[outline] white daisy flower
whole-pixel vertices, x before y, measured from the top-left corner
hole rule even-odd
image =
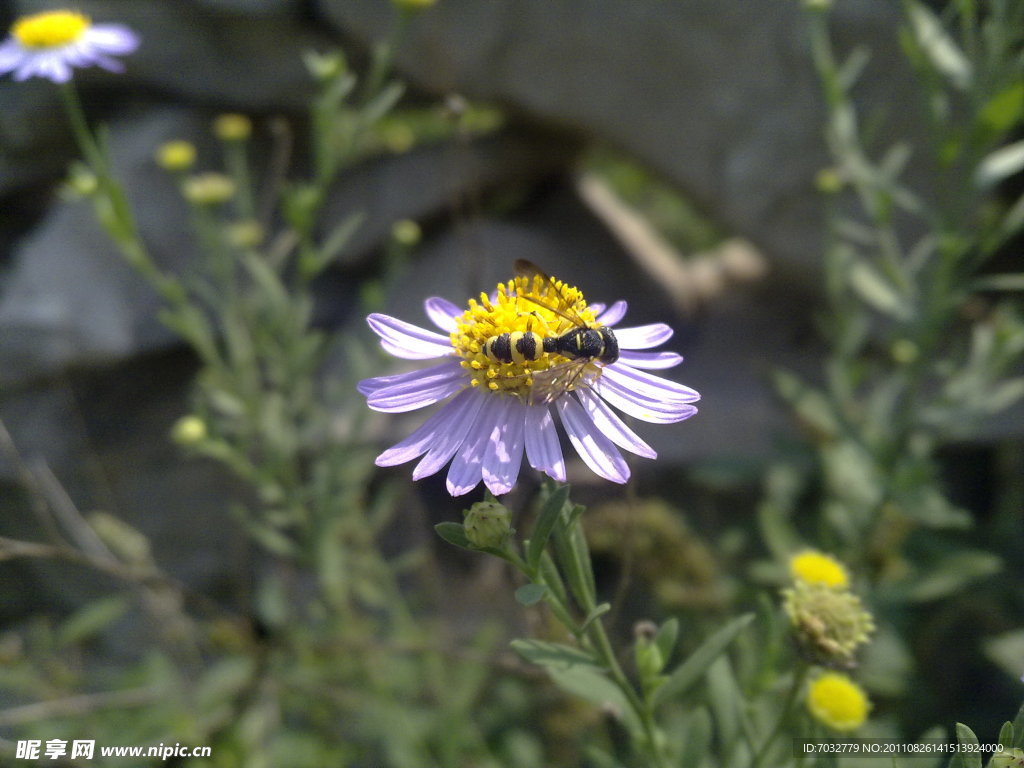
[[[93,24],[87,16],[69,9],[43,12],[22,17],[12,25],[9,38],[0,45],[0,75],[12,72],[15,80],[21,81],[33,77],[42,77],[57,83],[65,83],[71,79],[74,69],[97,65],[112,72],[123,72],[123,64],[111,57],[131,53],[139,46],[138,36],[125,26],[117,24]]]
[[[377,457],[377,466],[392,466],[421,458],[413,471],[414,480],[434,474],[450,462],[446,485],[451,495],[463,495],[481,482],[496,496],[511,491],[518,477],[524,452],[532,467],[564,483],[565,464],[555,423],[559,422],[581,459],[599,476],[623,484],[631,473],[618,448],[653,459],[657,453],[625,424],[611,407],[649,423],[673,423],[694,416],[700,395],[691,388],[645,372],[677,366],[683,359],[673,352],[641,352],[665,343],[674,333],[665,323],[611,330],[626,315],[627,303],[587,305],[580,290],[549,277],[528,262],[517,262],[515,279],[498,285],[496,293],[470,302],[465,310],[440,297],[425,301],[426,315],[444,334],[424,329],[387,315],[373,313],[366,319],[387,352],[402,359],[441,359],[440,363],[412,372],[363,380],[358,387],[372,410],[405,413],[452,398],[413,433]]]

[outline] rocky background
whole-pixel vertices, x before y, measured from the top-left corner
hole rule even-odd
[[[819,303],[820,203],[813,179],[828,160],[822,140],[822,107],[796,1],[766,0],[444,0],[413,19],[397,62],[413,102],[440,104],[453,94],[496,106],[508,116],[504,129],[484,139],[425,145],[365,162],[341,180],[330,208],[338,217],[358,208],[369,217],[348,254],[320,285],[322,322],[342,333],[369,334],[354,307],[359,281],[377,271],[392,222],[407,217],[421,222],[426,236],[388,298],[389,310],[420,323],[422,297],[437,294],[459,301],[508,275],[513,259],[526,257],[579,284],[591,299],[631,301],[630,322],[669,321],[678,331],[670,346],[687,357],[677,377],[704,394],[700,415],[680,428],[646,431],[662,459],[635,467],[641,479],[699,460],[764,460],[788,426],[765,378],[773,365],[814,372],[818,358],[812,319]],[[216,587],[235,553],[222,503],[225,480],[212,467],[182,459],[166,437],[173,421],[185,412],[193,362],[155,318],[158,300],[121,261],[84,204],[64,201],[57,190],[75,151],[54,87],[46,81],[16,82],[0,80],[0,413],[25,461],[45,462],[82,509],[109,509],[159,541],[162,565],[202,590]],[[78,79],[91,118],[108,123],[117,168],[126,182],[144,235],[166,269],[185,270],[194,246],[176,190],[152,162],[153,148],[169,138],[188,137],[213,161],[216,148],[202,145],[212,116],[227,110],[251,114],[264,140],[278,115],[300,124],[312,87],[300,54],[342,46],[356,67],[394,22],[387,0],[79,0],[75,4],[98,21],[122,21],[141,33],[143,43],[122,77],[88,70]],[[610,146],[676,187],[729,238],[702,271],[684,268],[605,191],[578,181],[579,154],[592,145]],[[859,96],[866,114],[884,114],[891,138],[920,136],[905,104],[916,96],[898,47],[893,4],[885,0],[847,0],[836,9],[836,33],[842,49],[866,45],[872,56]],[[73,604],[88,586],[22,565],[0,569],[7,586],[3,615],[17,615],[42,594],[59,604]],[[26,498],[17,491],[17,469],[9,454],[0,460],[5,534],[32,539]],[[0,23],[51,6],[24,0],[0,3]],[[493,214],[487,200],[514,200]],[[467,215],[467,199],[483,203]]]

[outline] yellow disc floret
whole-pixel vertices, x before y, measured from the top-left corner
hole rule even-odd
[[[525,401],[529,398],[536,374],[567,362],[567,358],[554,353],[540,354],[538,359],[519,362],[498,362],[485,354],[484,347],[488,340],[505,333],[534,333],[541,339],[555,337],[565,333],[581,322],[593,328],[600,327],[580,290],[557,280],[546,280],[539,275],[518,277],[498,285],[493,299],[485,294],[480,295],[479,301],[470,299],[466,312],[456,318],[457,329],[451,333],[451,344],[462,359],[461,365],[470,373],[472,386],[483,388],[496,393],[514,395]],[[583,380],[590,381],[600,370],[598,366],[588,366],[589,375]]]
[[[71,11],[49,11],[26,16],[15,22],[11,29],[11,33],[24,48],[36,49],[57,48],[77,41],[90,26],[91,22],[87,16]]]
[[[849,578],[845,568],[838,560],[815,550],[805,550],[792,557],[789,564],[791,575],[795,581],[811,584],[820,584],[830,587],[845,589],[849,583]]]
[[[813,717],[834,730],[845,732],[856,730],[865,722],[871,706],[868,697],[861,687],[844,674],[838,673],[825,673],[812,682],[808,691],[807,706]]]

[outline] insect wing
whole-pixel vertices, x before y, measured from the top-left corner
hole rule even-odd
[[[538,372],[533,373],[533,381],[530,393],[530,404],[548,404],[554,402],[571,389],[584,370],[589,361],[585,359],[569,361]]]
[[[523,277],[531,280],[535,277],[539,277],[547,283],[549,292],[557,297],[557,301],[561,306],[556,305],[531,296],[520,296],[525,300],[544,308],[562,317],[574,325],[587,327],[587,323],[583,320],[565,298],[556,281],[536,265],[526,259],[518,259],[514,264],[514,273],[519,277]]]

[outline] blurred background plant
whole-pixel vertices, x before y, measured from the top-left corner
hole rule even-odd
[[[611,501],[592,489],[526,488],[457,522],[458,506],[373,465],[381,430],[353,387],[386,364],[363,333],[327,333],[315,293],[356,243],[375,199],[365,188],[340,212],[331,191],[373,157],[447,139],[457,146],[496,135],[506,115],[453,96],[442,107],[418,105],[391,73],[401,35],[420,10],[400,2],[387,37],[354,66],[340,53],[308,54],[303,61],[315,85],[307,118],[294,124],[227,111],[209,125],[220,157],[209,164],[200,136],[178,136],[155,147],[154,164],[186,203],[196,254],[180,274],[162,269],[157,248],[142,236],[102,131],[92,135],[67,184],[70,196],[91,201],[107,233],[162,300],[161,318],[199,360],[188,408],[170,436],[194,460],[210,460],[234,478],[226,514],[254,547],[229,599],[201,593],[161,567],[163,543],[107,511],[83,511],[77,495],[3,428],[0,442],[19,483],[21,508],[35,515],[44,538],[0,537],[0,560],[31,559],[101,580],[71,611],[33,610],[0,635],[3,747],[12,756],[16,739],[95,739],[98,744],[209,744],[212,757],[178,760],[184,766],[747,766],[796,763],[793,740],[850,734],[899,740],[973,738],[964,721],[1011,749],[1024,749],[1024,721],[1017,711],[1023,662],[1024,457],[1019,436],[994,443],[984,495],[973,494],[964,443],[1024,397],[1020,266],[1024,4],[1017,2],[904,3],[899,41],[917,76],[918,108],[928,124],[926,143],[887,145],[886,114],[862,114],[854,95],[871,71],[872,51],[836,52],[832,3],[807,1],[804,14],[810,49],[822,86],[830,164],[816,177],[829,227],[819,272],[825,291],[818,324],[828,349],[820,371],[776,369],[771,379],[801,430],[778,444],[767,462],[700,457],[683,480],[663,475]],[[694,313],[720,293],[727,229],[625,154],[601,147],[582,157],[579,192],[626,246],[637,246],[635,216],[667,251],[701,251],[674,274],[707,288],[676,304]],[[378,262],[348,272],[350,315],[383,307],[422,254],[425,223],[396,218]],[[443,550],[408,533],[409,515],[436,521],[442,538],[470,553]],[[450,205],[463,225],[482,213],[476,186]],[[486,200],[489,211],[511,211],[522,202],[511,184]],[[487,289],[470,253],[470,265],[445,283]],[[903,180],[911,160],[924,184]]]

